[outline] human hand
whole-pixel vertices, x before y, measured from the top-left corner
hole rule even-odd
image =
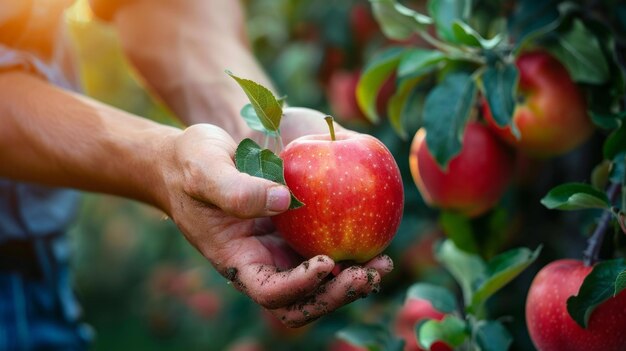
[[[199,250],[223,276],[233,282],[233,286],[267,309],[285,324],[292,327],[301,326],[348,303],[378,290],[381,277],[392,269],[393,263],[388,256],[380,256],[361,266],[348,267],[333,278],[332,273],[336,263],[327,256],[320,255],[305,261],[289,248],[276,231],[268,217],[287,210],[290,200],[289,190],[284,186],[239,172],[234,165],[233,159],[237,144],[226,132],[216,126],[199,124],[188,128],[183,132],[167,138],[165,150],[159,166],[163,171],[164,187],[162,206],[178,226],[189,242]],[[309,109],[286,109],[285,122],[281,128],[286,142],[296,137],[301,131],[312,132],[306,125],[319,113]]]

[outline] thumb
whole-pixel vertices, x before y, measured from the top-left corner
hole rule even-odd
[[[286,186],[264,179],[239,172],[232,164],[224,167],[223,171],[218,173],[213,179],[210,193],[207,194],[210,201],[224,211],[239,218],[251,218],[269,216],[275,215],[288,209],[291,199],[290,192]]]

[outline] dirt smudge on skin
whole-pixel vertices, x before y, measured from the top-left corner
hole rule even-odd
[[[367,270],[367,282],[371,285],[373,283],[376,272],[377,271],[371,268]]]
[[[225,272],[225,275],[226,279],[232,282],[234,282],[236,278],[238,271],[238,269],[234,267],[228,267]]]
[[[355,289],[351,286],[346,290],[346,297],[350,299],[352,299],[356,297],[356,293]]]
[[[309,266],[309,262],[308,261],[304,261],[303,264],[305,271],[308,270]]]

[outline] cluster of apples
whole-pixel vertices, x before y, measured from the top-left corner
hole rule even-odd
[[[513,176],[515,154],[509,150],[511,146],[525,157],[547,158],[562,155],[574,149],[586,141],[594,131],[587,113],[585,98],[562,64],[547,53],[538,51],[521,54],[516,62],[520,75],[518,90],[521,99],[516,105],[513,120],[519,131],[520,137],[516,138],[509,127],[499,128],[492,117],[487,103],[483,102],[482,107],[485,123],[470,121],[463,138],[463,147],[459,155],[452,160],[445,172],[437,165],[425,142],[425,130],[420,130],[415,136],[411,147],[410,166],[413,177],[425,201],[432,206],[461,213],[469,217],[481,216],[496,205],[510,183]],[[590,316],[588,327],[584,330],[569,315],[567,309],[567,298],[577,294],[585,278],[594,267],[584,265],[580,260],[562,259],[551,263],[541,270],[531,284],[526,303],[526,322],[533,343],[540,351],[626,350],[626,290],[600,305]]]

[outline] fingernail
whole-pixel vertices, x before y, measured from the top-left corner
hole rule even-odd
[[[276,186],[268,189],[267,194],[266,206],[268,210],[272,211],[281,212],[289,208],[290,200],[290,195],[289,190],[285,187],[280,186]]]

